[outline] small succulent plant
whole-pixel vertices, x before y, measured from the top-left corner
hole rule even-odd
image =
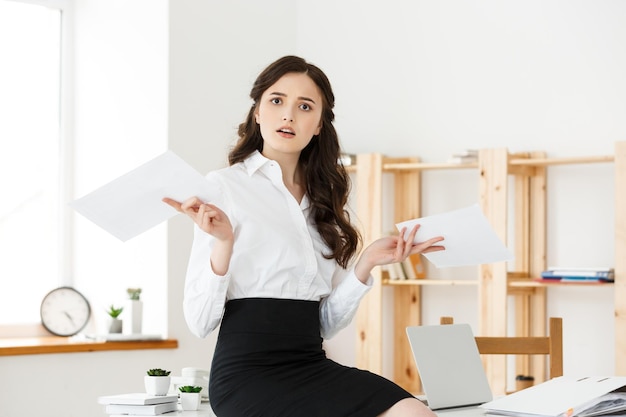
[[[123,307],[116,308],[114,305],[111,305],[107,311],[107,312],[112,318],[116,319],[122,313],[123,309]]]
[[[192,393],[199,393],[202,389],[202,387],[200,386],[196,386],[186,385],[184,386],[180,386],[178,389],[181,391],[179,392]]]
[[[150,376],[169,376],[171,372],[163,369],[157,368],[153,368],[155,369],[150,369],[147,371],[147,375]]]
[[[142,291],[141,288],[127,288],[127,293],[130,300],[140,300],[140,295]]]

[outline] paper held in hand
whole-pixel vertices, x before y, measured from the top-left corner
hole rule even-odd
[[[172,151],[167,151],[159,156],[77,200],[70,204],[77,212],[121,240],[126,241],[178,214],[176,210],[162,201],[165,196],[181,202],[195,195],[206,202],[213,200],[208,180]]]
[[[448,267],[484,264],[512,260],[513,256],[492,229],[488,221],[477,204],[465,208],[407,221],[395,224],[399,231],[406,227],[405,237],[416,224],[420,225],[414,241],[421,242],[437,236],[443,236],[444,240],[440,244],[444,246],[445,250],[423,254],[425,257],[437,267]]]

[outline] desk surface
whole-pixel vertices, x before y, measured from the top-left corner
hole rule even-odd
[[[442,410],[436,411],[437,416],[442,417],[480,417],[485,416],[484,410],[480,408],[476,407],[466,407],[462,408],[458,408],[449,410]]]
[[[179,405],[179,410],[175,413],[172,412],[165,415],[169,416],[173,416],[196,417],[216,417],[212,411],[210,406],[208,402],[202,402],[198,410],[196,411],[181,411],[180,404]]]
[[[480,417],[484,416],[484,411],[477,407],[467,407],[465,408],[460,408],[448,410],[441,410],[436,412],[437,416],[444,417]],[[168,416],[177,415],[175,416],[194,417],[216,417],[212,411],[208,402],[203,402],[198,411],[179,411],[175,414],[168,413]]]

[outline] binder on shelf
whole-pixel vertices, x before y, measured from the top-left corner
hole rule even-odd
[[[409,263],[412,268],[415,279],[420,279],[425,278],[426,274],[424,267],[424,263],[422,261],[422,257],[420,253],[409,255],[408,259]]]

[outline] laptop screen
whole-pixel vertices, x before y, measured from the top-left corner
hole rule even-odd
[[[445,408],[460,407],[481,404],[492,400],[492,395],[471,328],[468,324],[453,324],[449,325],[419,326],[411,326],[406,329],[412,351],[429,406],[433,410]]]

